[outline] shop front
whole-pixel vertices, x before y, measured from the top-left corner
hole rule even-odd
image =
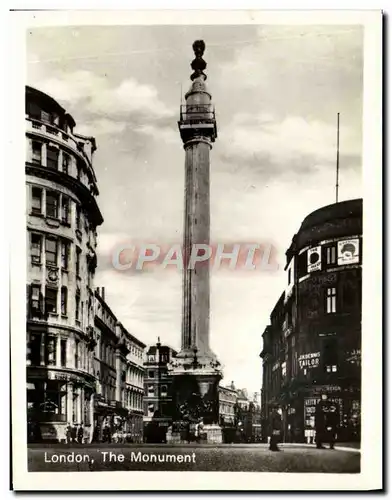
[[[65,442],[67,425],[83,427],[84,433],[83,440],[88,443],[92,438],[93,420],[93,397],[95,390],[95,379],[88,374],[70,372],[65,369],[60,370],[34,367],[36,368],[27,368],[27,402],[28,442],[35,442],[45,441],[50,442]]]
[[[337,431],[337,441],[344,442],[360,441],[360,399],[359,390],[355,391],[354,389],[345,390],[341,386],[333,385],[318,385],[320,386],[307,387],[300,390],[296,394],[284,407],[284,428],[285,440],[291,442],[305,442],[311,444],[315,444],[316,428],[315,416],[316,414],[316,407],[321,398],[321,394],[327,394],[329,402],[335,405],[339,418],[339,423]]]

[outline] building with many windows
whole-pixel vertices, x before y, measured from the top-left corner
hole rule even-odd
[[[144,354],[145,345],[123,327],[105,301],[105,288],[98,289],[95,294],[95,335],[94,372],[97,382],[97,392],[95,397],[94,420],[96,433],[94,438],[100,442],[103,438],[103,430],[105,426],[109,427],[112,435],[119,431],[126,436],[133,442],[143,442],[143,430]]]
[[[145,355],[144,365],[145,369],[144,390],[144,432],[146,441],[155,442],[165,442],[167,429],[172,420],[172,395],[171,393],[173,376],[168,373],[168,365],[177,354],[175,350],[166,345],[162,345],[158,339],[157,344],[149,347]]]
[[[228,386],[218,385],[219,407],[219,423],[221,427],[234,427],[236,414],[235,412],[237,400],[237,391],[234,386],[233,381],[232,384]]]
[[[97,203],[98,188],[93,166],[93,156],[96,146],[94,138],[75,133],[75,121],[53,98],[31,87],[26,87],[26,154],[25,173],[26,177],[27,271],[27,398],[28,431],[30,440],[64,440],[67,425],[83,425],[85,440],[92,439],[97,416],[98,401],[115,401],[115,409],[126,409],[129,426],[137,441],[141,439],[143,407],[143,344],[121,326],[99,294],[95,293],[94,280],[96,265],[97,228],[104,222]]]
[[[315,434],[315,409],[322,393],[326,393],[331,401],[335,402],[339,412],[340,423],[338,437],[341,441],[359,439],[360,431],[361,343],[362,242],[362,199],[356,199],[333,204],[317,210],[306,217],[287,251],[287,285],[271,313],[270,322],[263,334],[263,348],[260,354],[263,360],[262,423],[264,440],[268,438],[268,422],[271,406],[278,406],[282,412],[284,439],[288,441],[313,441]]]
[[[92,369],[93,363],[93,339],[91,327],[93,323],[94,279],[96,264],[97,227],[104,221],[97,204],[98,189],[92,163],[96,147],[94,138],[81,136],[75,132],[75,121],[55,100],[40,91],[26,87],[26,149],[27,265],[27,398],[28,416],[40,425],[40,433],[44,439],[56,439],[63,434],[67,422],[84,423],[88,432],[91,427],[95,381]]]

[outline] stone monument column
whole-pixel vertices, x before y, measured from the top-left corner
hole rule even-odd
[[[174,419],[183,420],[202,421],[209,442],[221,442],[222,438],[221,430],[218,424],[219,419],[218,384],[222,376],[220,364],[209,345],[210,291],[210,261],[200,259],[210,251],[210,151],[217,136],[217,128],[214,108],[211,102],[211,96],[207,90],[205,69],[207,65],[203,58],[205,43],[199,39],[193,43],[195,58],[191,64],[193,70],[190,89],[185,95],[185,104],[181,106],[179,128],[185,151],[185,195],[183,251],[184,255],[182,324],[181,350],[168,368],[173,375],[173,395]]]

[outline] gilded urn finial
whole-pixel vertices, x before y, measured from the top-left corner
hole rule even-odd
[[[204,72],[206,68],[207,64],[202,57],[204,53],[205,49],[205,42],[202,40],[197,40],[193,43],[192,47],[195,54],[195,59],[191,62],[191,67],[194,71],[190,78],[192,81],[197,78],[202,76],[206,81],[207,77]]]

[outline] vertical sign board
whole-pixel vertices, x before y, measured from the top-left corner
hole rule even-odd
[[[317,247],[310,248],[307,253],[307,267],[308,273],[316,271],[321,270],[321,246],[315,246]]]

